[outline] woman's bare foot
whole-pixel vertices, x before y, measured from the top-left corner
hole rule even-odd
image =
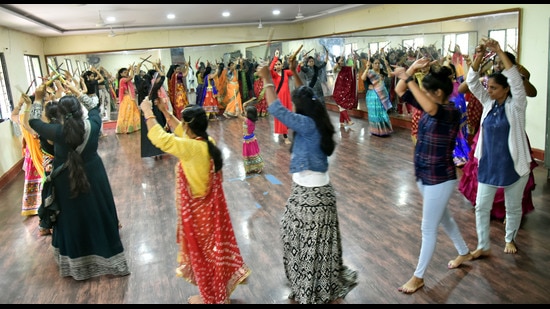
[[[406,294],[411,294],[415,292],[420,288],[424,286],[424,281],[422,278],[418,278],[414,275],[409,281],[397,289],[397,290]]]
[[[466,255],[458,255],[456,259],[452,260],[449,261],[448,266],[449,269],[453,269],[459,267],[463,262],[468,261],[473,259],[473,257],[471,253],[467,253]]]
[[[482,257],[488,257],[490,254],[490,250],[477,249],[474,251],[470,252],[472,259],[476,259]]]
[[[517,253],[517,249],[514,242],[513,241],[511,242],[506,242],[505,246],[504,253],[510,254],[514,254]]]
[[[199,295],[194,295],[189,297],[188,298],[188,303],[191,304],[204,304],[204,301],[203,301],[201,296]]]

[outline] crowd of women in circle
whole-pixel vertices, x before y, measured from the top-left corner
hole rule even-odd
[[[293,145],[289,170],[292,175],[292,187],[281,222],[284,267],[291,291],[289,298],[298,303],[334,303],[342,299],[357,283],[357,273],[344,265],[334,189],[330,181],[328,158],[335,149],[335,131],[324,102],[322,69],[330,54],[325,50],[325,62],[297,52],[282,60],[278,50],[270,62],[251,63],[241,58],[227,65],[195,62],[196,74],[190,80],[191,62],[171,65],[167,73],[160,61],[152,62],[153,68],[141,75],[142,81],[133,82],[134,73],[140,71],[141,63],[117,71],[119,108],[116,133],[142,132],[142,157],[159,157],[167,152],[179,159],[175,174],[176,188],[178,261],[177,275],[198,286],[200,294],[189,297],[188,303],[228,303],[231,292],[252,273],[241,256],[232,227],[222,185],[223,158],[214,138],[208,134],[208,124],[220,115],[243,120],[243,157],[246,173],[261,173],[264,164],[254,132],[257,117],[274,116],[274,132]],[[356,56],[353,62],[345,63],[343,57],[336,57],[333,97],[340,108],[340,123],[348,126],[353,124],[346,112],[357,105],[357,77],[363,80],[372,136],[388,136],[392,130],[390,121],[386,120],[393,96],[419,111],[412,131],[416,181],[423,199],[422,240],[417,267],[409,281],[397,288],[404,293],[413,293],[424,285],[424,275],[435,249],[438,226],[442,225],[459,254],[446,265],[451,270],[470,260],[490,255],[489,222],[491,216],[501,218],[505,214],[505,253],[517,254],[515,239],[523,215],[533,210],[530,194],[534,186],[532,171],[535,165],[525,130],[525,110],[528,96],[536,96],[536,90],[529,82],[529,72],[516,62],[513,55],[502,50],[498,42],[488,38],[480,43],[473,58],[459,54],[448,62],[427,50],[409,62],[390,65],[391,58],[381,50],[379,55]],[[103,82],[100,71],[93,69],[77,82],[69,74],[43,83],[32,96],[22,95],[12,115],[22,125],[25,155],[25,178],[22,215],[35,215],[43,200],[40,191],[41,181],[55,169],[64,168],[53,180],[57,188],[56,197],[61,209],[53,226],[40,226],[41,235],[52,234],[52,245],[61,275],[80,280],[107,274],[122,276],[130,274],[119,232],[120,227],[108,177],[97,150],[107,107],[100,100],[98,83]],[[471,252],[447,206],[457,182],[460,191],[476,206],[477,248]],[[393,88],[386,89],[380,68],[382,63],[396,81]],[[489,75],[484,67],[491,53],[494,64]],[[363,73],[354,65],[359,62],[365,65]],[[464,173],[458,182],[457,167]],[[214,223],[213,230],[202,229]],[[231,257],[230,265],[222,261]]]

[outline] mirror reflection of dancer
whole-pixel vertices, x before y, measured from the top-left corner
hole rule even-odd
[[[381,67],[380,59],[376,58],[371,62],[370,51],[369,54],[369,59],[362,59],[362,60],[367,68],[361,76],[361,80],[364,82],[366,91],[366,105],[368,113],[369,129],[371,135],[382,137],[391,135],[393,132],[393,128],[387,111],[392,107],[388,90],[387,90],[384,79],[387,74]]]
[[[141,129],[140,111],[136,99],[136,93],[135,86],[132,80],[134,76],[134,66],[132,64],[127,68],[122,68],[117,71],[118,88],[118,97],[119,101],[118,116],[115,131],[117,134],[122,133],[132,133]],[[141,64],[138,64],[135,68],[139,71]]]
[[[283,70],[283,66],[282,61],[279,57],[280,52],[276,49],[275,55],[270,65],[271,73],[272,78],[277,95],[281,102],[287,109],[292,110],[293,106],[289,85],[289,80],[294,74],[289,70]],[[292,144],[288,138],[288,127],[276,118],[274,118],[274,133],[282,135],[284,139],[285,144]],[[266,87],[265,83],[263,87]]]
[[[334,74],[336,74],[336,79],[333,91],[333,98],[339,108],[340,116],[339,122],[341,127],[354,125],[349,116],[348,111],[357,108],[358,103],[356,72],[354,66],[345,66],[344,57],[339,55],[336,59],[336,63],[333,69]]]

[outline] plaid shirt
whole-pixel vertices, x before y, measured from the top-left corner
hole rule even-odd
[[[461,114],[453,104],[438,105],[438,112],[433,116],[423,112],[418,124],[418,135],[414,153],[415,175],[417,180],[421,180],[424,185],[435,185],[450,180],[457,179],[455,166],[453,162],[453,151],[456,142],[456,138],[459,128]],[[422,109],[410,91],[408,90],[403,94],[402,99],[414,106],[415,108]]]

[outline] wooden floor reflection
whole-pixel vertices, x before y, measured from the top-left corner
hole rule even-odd
[[[336,190],[345,264],[359,272],[359,284],[345,297],[344,304],[453,304],[460,303],[533,304],[550,302],[550,249],[547,230],[550,225],[550,187],[542,163],[535,169],[536,187],[533,196],[535,211],[525,217],[517,237],[518,255],[504,254],[503,223],[494,219],[491,223],[491,241],[493,254],[490,258],[468,262],[458,269],[447,270],[447,262],[458,254],[441,228],[436,251],[426,273],[425,287],[410,296],[398,292],[397,287],[406,282],[414,272],[420,247],[421,201],[413,176],[412,147],[409,130],[396,127],[393,136],[381,138],[368,135],[367,120],[354,118],[355,124],[349,128],[337,128],[337,148],[330,160],[330,176]],[[107,136],[100,140],[100,151],[109,175],[122,226],[121,233],[132,274],[122,278],[100,277],[81,282],[68,278],[60,278],[53,256],[49,237],[38,237],[37,217],[24,218],[20,216],[23,172],[0,190],[1,277],[0,282],[0,303],[7,304],[86,304],[155,304],[186,303],[187,297],[198,292],[197,288],[175,275],[176,259],[174,189],[174,158],[167,155],[161,160],[140,157],[140,133],[118,134],[106,127]],[[232,304],[291,304],[287,297],[289,292],[283,269],[279,228],[285,202],[289,194],[291,179],[288,173],[289,146],[272,133],[273,119],[269,117],[258,120],[256,133],[266,165],[263,174],[245,176],[241,157],[241,122],[235,119],[210,122],[209,132],[218,142],[224,154],[224,188],[238,242],[245,261],[253,271],[247,284],[238,287],[231,296]],[[470,248],[475,249],[476,242],[474,209],[458,191],[453,195],[450,207]],[[333,122],[338,125],[338,113],[330,112]]]

